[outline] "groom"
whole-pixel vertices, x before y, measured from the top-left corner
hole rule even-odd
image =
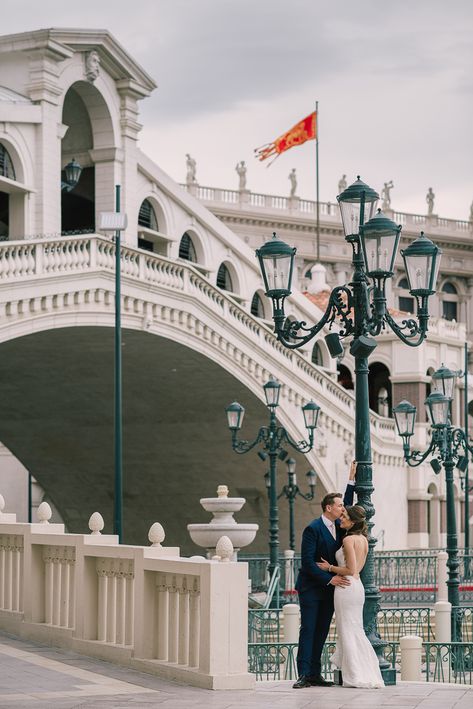
[[[296,584],[296,589],[299,595],[301,622],[297,659],[298,679],[292,688],[304,688],[312,686],[330,686],[334,684],[324,679],[321,674],[321,655],[329,629],[334,610],[334,586],[349,586],[349,579],[322,570],[315,564],[323,558],[332,564],[336,564],[335,553],[342,545],[343,533],[339,525],[339,519],[345,507],[353,504],[356,463],[352,462],[350,476],[343,500],[341,493],[328,493],[321,502],[322,516],[312,521],[305,529],[302,536],[301,555],[301,566]]]

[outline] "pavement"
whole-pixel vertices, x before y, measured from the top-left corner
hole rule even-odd
[[[254,690],[214,691],[196,688],[160,679],[153,675],[125,668],[99,660],[85,657],[72,652],[49,647],[0,633],[0,708],[5,709],[50,709],[97,708],[129,709],[133,707],[172,709],[346,709],[385,707],[391,709],[473,709],[473,686],[447,684],[399,682],[396,686],[375,690],[363,690],[338,687],[293,690],[291,681],[257,682]]]

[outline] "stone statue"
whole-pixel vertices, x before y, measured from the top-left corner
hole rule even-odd
[[[391,181],[385,183],[381,194],[382,198],[382,210],[386,210],[391,208],[391,202],[390,191],[394,186],[392,179]]]
[[[85,71],[87,80],[92,83],[98,78],[100,71],[100,56],[96,50],[92,50],[86,54],[85,61]]]
[[[429,187],[428,192],[426,196],[426,200],[428,207],[428,216],[432,216],[434,207],[434,203],[435,195],[431,187]]]
[[[347,183],[346,176],[344,173],[338,183],[338,194],[341,194],[347,187]]]
[[[187,170],[186,179],[186,184],[191,185],[196,183],[196,161],[189,155],[191,154],[186,154],[186,166]]]
[[[291,186],[290,189],[290,197],[296,197],[297,183],[296,170],[297,169],[293,168],[290,173],[288,177]]]
[[[469,221],[472,222],[473,222],[473,201],[470,207],[470,212]]]
[[[239,191],[243,191],[247,189],[246,186],[246,177],[247,169],[244,161],[240,161],[236,166],[236,171],[239,177]]]

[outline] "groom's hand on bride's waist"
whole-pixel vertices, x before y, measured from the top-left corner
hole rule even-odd
[[[336,586],[345,587],[350,585],[350,580],[344,576],[336,575],[331,579],[330,584]]]

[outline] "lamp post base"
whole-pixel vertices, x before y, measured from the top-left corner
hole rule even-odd
[[[386,686],[389,686],[396,685],[396,670],[393,668],[381,668],[381,674],[384,682]]]

